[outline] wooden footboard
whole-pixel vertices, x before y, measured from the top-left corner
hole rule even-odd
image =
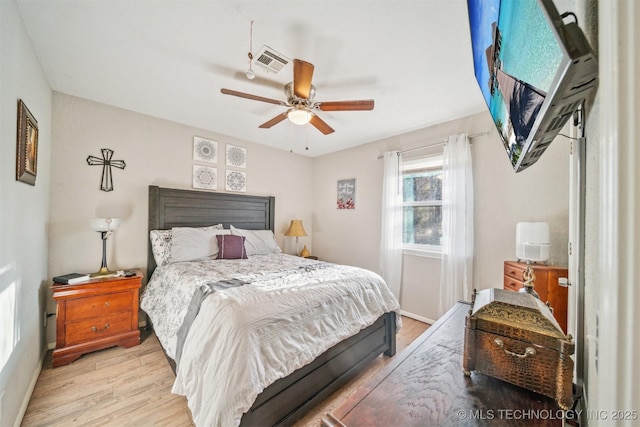
[[[321,355],[312,362],[266,388],[257,398],[252,407],[242,418],[240,426],[265,426],[290,425],[352,378],[370,362],[381,354],[393,356],[396,350],[396,313],[385,313],[376,322],[355,335],[339,343]]]

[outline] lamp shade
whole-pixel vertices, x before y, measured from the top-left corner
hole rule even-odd
[[[295,124],[299,125],[303,125],[308,123],[311,119],[311,113],[305,109],[299,108],[295,108],[288,111],[287,114],[288,119]]]
[[[95,218],[89,220],[89,227],[95,231],[102,232],[115,231],[118,227],[120,222],[120,218]]]
[[[549,225],[544,222],[519,222],[516,226],[516,258],[529,261],[546,261],[549,257]]]
[[[290,226],[284,235],[287,236],[294,237],[298,237],[307,236],[307,234],[303,227],[302,220],[296,219],[295,220],[291,220]]]

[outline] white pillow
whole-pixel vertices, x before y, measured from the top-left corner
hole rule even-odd
[[[172,227],[171,257],[170,262],[190,261],[216,257],[218,253],[218,244],[215,236],[219,234],[231,234],[229,230],[192,228],[184,227]]]
[[[150,239],[153,255],[157,266],[162,266],[171,262],[171,250],[172,232],[169,228],[168,230],[150,230]],[[199,227],[199,229],[212,230],[210,229],[223,230],[223,225],[221,224],[217,224],[211,226]]]
[[[238,229],[231,225],[231,234],[234,235],[245,236],[245,249],[248,256],[273,253],[279,253],[281,252],[274,235],[271,230],[256,230]]]

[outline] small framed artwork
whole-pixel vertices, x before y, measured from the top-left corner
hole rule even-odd
[[[37,170],[38,140],[38,125],[36,120],[22,100],[18,100],[17,144],[16,161],[16,180],[24,182],[31,185],[35,185]]]
[[[233,170],[226,170],[226,191],[242,192],[246,192],[246,184],[247,186],[246,177],[246,172],[237,171]]]
[[[227,144],[226,147],[226,165],[238,168],[246,168],[247,154],[247,149],[243,147]]]
[[[212,163],[218,163],[218,141],[211,140],[196,136],[194,136],[193,141],[193,160],[198,161]]]
[[[355,209],[356,183],[355,177],[354,179],[337,180],[337,209]]]
[[[210,167],[197,165],[193,165],[193,188],[202,189],[217,190],[217,168]]]

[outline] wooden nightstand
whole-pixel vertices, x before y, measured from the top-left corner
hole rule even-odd
[[[568,278],[568,270],[562,267],[537,264],[531,264],[535,276],[534,287],[542,302],[547,303],[552,307],[554,316],[566,334],[567,330],[568,288],[559,285],[559,278]],[[517,291],[522,288],[524,283],[523,274],[527,264],[523,262],[504,261],[504,280],[503,289]]]
[[[82,283],[72,285],[56,283],[52,284],[53,298],[57,303],[56,340],[56,348],[53,353],[53,368],[70,363],[85,353],[115,346],[131,347],[140,344],[140,332],[138,328],[138,311],[139,293],[142,277],[141,271],[137,271],[136,276],[95,279]]]

